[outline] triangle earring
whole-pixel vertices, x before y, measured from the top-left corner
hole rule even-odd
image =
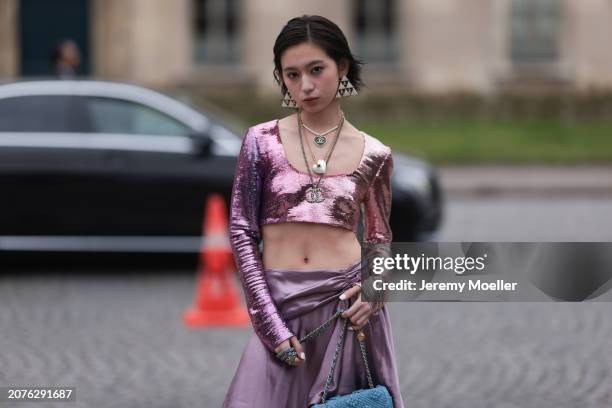
[[[291,108],[298,108],[297,103],[292,97],[288,90],[284,95],[281,105],[282,107]]]
[[[357,91],[346,75],[345,75],[340,79],[336,97],[336,98],[347,97],[351,96],[358,95]]]

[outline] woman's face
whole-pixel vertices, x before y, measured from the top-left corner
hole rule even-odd
[[[80,53],[77,44],[73,41],[66,41],[62,46],[62,54],[63,60],[71,65],[75,66],[79,65],[80,61]]]
[[[340,78],[347,73],[347,69],[338,70],[337,64],[319,47],[311,43],[303,43],[287,48],[281,57],[282,79],[292,97],[302,109],[311,112],[316,112],[325,108],[335,98]]]

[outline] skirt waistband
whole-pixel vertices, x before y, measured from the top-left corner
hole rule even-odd
[[[270,293],[282,316],[288,320],[309,312],[322,305],[332,302],[341,302],[337,297],[361,279],[361,258],[345,267],[332,269],[323,269],[297,270],[272,268],[264,270]]]

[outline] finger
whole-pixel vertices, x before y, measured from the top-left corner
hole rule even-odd
[[[351,317],[350,320],[352,326],[357,326],[368,320],[372,316],[371,310],[366,303],[361,303],[359,307]]]
[[[298,358],[297,358],[291,362],[286,362],[287,365],[295,367],[299,366],[303,361]]]
[[[364,307],[360,307],[350,318],[351,323],[354,325],[359,324],[360,321],[363,321],[368,319],[371,313],[368,307],[364,305]]]
[[[361,289],[359,286],[355,285],[356,286],[353,286],[341,294],[339,298],[342,300],[348,299],[353,297],[353,296],[361,291]]]
[[[355,302],[340,315],[344,318],[348,318],[350,319],[359,309],[359,303]]]
[[[359,320],[365,318],[367,319],[372,313],[369,306],[365,304],[362,303],[360,306],[351,317],[351,322],[356,323],[358,319]]]
[[[361,301],[361,296],[360,289],[361,288],[357,287],[357,291],[358,295],[357,299],[350,305],[350,307],[343,312],[341,316],[345,318],[349,318],[353,316],[359,309],[363,307],[364,302]]]
[[[359,321],[357,322],[359,323],[354,324],[349,327],[349,330],[356,331],[358,331],[362,329],[369,323],[369,319],[364,319]]]
[[[290,343],[289,340],[285,340],[276,348],[274,349],[275,353],[277,353],[287,348],[288,347],[290,347]]]
[[[365,326],[369,323],[370,318],[369,316],[365,316],[357,320],[357,325],[359,328],[363,328]]]
[[[305,361],[306,357],[302,347],[298,339],[295,336],[291,338],[291,343],[293,347],[296,351],[299,359],[303,361],[304,359]]]

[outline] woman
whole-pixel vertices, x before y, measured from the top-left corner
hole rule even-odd
[[[81,60],[79,48],[75,41],[71,40],[62,40],[55,47],[51,56],[51,63],[54,74],[63,79],[72,79],[76,76],[78,67],[79,67]]]
[[[298,340],[330,318],[338,308],[346,309],[342,316],[349,319],[349,330],[344,339],[344,348],[327,396],[343,395],[368,386],[359,344],[354,336],[356,330],[363,329],[374,382],[387,386],[396,407],[403,407],[394,357],[395,353],[388,312],[384,303],[361,302],[360,287],[361,246],[356,236],[362,203],[364,211],[364,243],[391,243],[392,237],[389,221],[391,205],[390,181],[393,165],[391,150],[375,138],[357,129],[345,118],[340,105],[341,97],[355,95],[361,86],[359,61],[354,60],[342,31],[332,22],[320,16],[303,16],[289,21],[278,36],[274,48],[275,78],[282,88],[283,106],[297,108],[297,113],[250,127],[242,144],[232,192],[230,224],[230,238],[254,331],[241,359],[224,401],[223,407],[305,407],[320,402],[342,323],[340,319],[320,335],[301,344]],[[297,357],[281,359],[276,354],[290,347],[295,349]],[[258,249],[263,239],[263,257]]]

